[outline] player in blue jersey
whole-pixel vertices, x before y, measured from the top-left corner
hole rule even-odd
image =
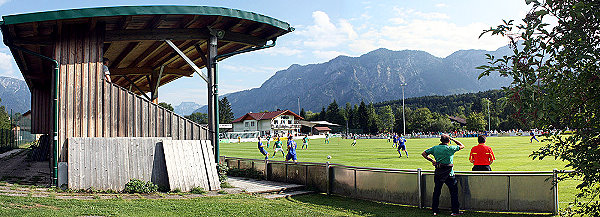
[[[259,135],[258,140],[258,149],[261,153],[262,154],[265,156],[265,160],[269,159],[268,158],[268,153],[264,148],[264,146],[261,141],[261,137]]]
[[[405,144],[406,140],[403,136],[404,135],[400,135],[400,137],[398,139],[398,148],[397,150],[399,154],[399,157],[402,157],[402,152],[400,151],[404,151],[408,159],[408,155]]]
[[[538,143],[539,141],[536,137],[534,132],[533,129],[530,133],[531,139],[530,137],[530,142],[531,144],[533,140],[536,140]]]
[[[393,148],[397,146],[398,142],[398,137],[395,133],[393,136],[393,145],[392,146]]]
[[[287,149],[288,153],[286,157],[286,161],[292,160],[295,162],[297,162],[296,148],[297,148],[296,142],[293,140],[293,136],[290,135],[288,138]]]

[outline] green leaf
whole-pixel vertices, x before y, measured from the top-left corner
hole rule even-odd
[[[548,11],[544,10],[538,10],[540,11],[536,11],[535,14],[539,17],[541,17],[549,13]]]
[[[536,0],[525,0],[526,4],[528,5],[532,3],[537,4],[538,4],[540,3]]]

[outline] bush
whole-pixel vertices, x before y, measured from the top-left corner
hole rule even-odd
[[[193,187],[190,191],[190,193],[197,194],[204,194],[207,192],[201,187]]]
[[[227,182],[221,182],[220,187],[223,188],[235,188],[235,186],[233,186]]]
[[[219,162],[217,166],[218,175],[219,177],[219,181],[222,183],[227,181],[227,175],[229,168],[224,164],[220,162]]]
[[[227,171],[227,174],[237,177],[243,177],[256,179],[261,180],[265,179],[264,174],[263,172],[252,168],[244,169],[232,168]]]
[[[151,182],[150,181],[146,182],[143,181],[138,179],[132,179],[125,185],[125,189],[122,191],[125,193],[145,193],[143,194],[153,193],[157,191],[158,190],[158,186]]]

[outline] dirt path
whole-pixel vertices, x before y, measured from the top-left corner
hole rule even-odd
[[[27,159],[27,154],[28,150],[23,149],[19,151],[11,154],[0,159],[0,181],[9,182],[7,183],[26,185],[45,186],[49,186],[50,182],[50,170],[48,161],[39,162],[35,161],[31,161]]]

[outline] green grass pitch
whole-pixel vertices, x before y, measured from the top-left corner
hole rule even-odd
[[[432,146],[439,144],[439,138],[419,139],[407,139],[406,146],[409,155],[408,159],[403,152],[401,158],[396,150],[387,139],[359,139],[356,146],[351,146],[352,139],[331,138],[329,144],[324,144],[324,139],[316,139],[310,140],[308,150],[301,150],[302,143],[301,139],[296,139],[298,161],[305,162],[328,162],[354,166],[405,169],[414,169],[421,168],[425,170],[434,170],[433,166],[421,156],[422,152]],[[529,155],[545,144],[540,142],[529,143],[529,137],[488,137],[486,144],[493,148],[496,159],[491,166],[493,171],[551,171],[555,169],[565,169],[566,163],[552,158],[546,158],[542,160],[533,160]],[[263,155],[258,151],[256,142],[244,142],[240,143],[220,143],[221,155],[258,159],[264,159]],[[456,138],[467,147],[456,153],[454,159],[455,171],[471,171],[472,165],[468,160],[471,147],[477,145],[477,138]],[[576,181],[566,181],[559,184],[559,193],[561,205],[574,200]],[[273,152],[272,145],[265,149],[269,152],[269,160],[284,160],[280,153],[273,158],[271,158]],[[326,159],[329,154],[332,159]]]

